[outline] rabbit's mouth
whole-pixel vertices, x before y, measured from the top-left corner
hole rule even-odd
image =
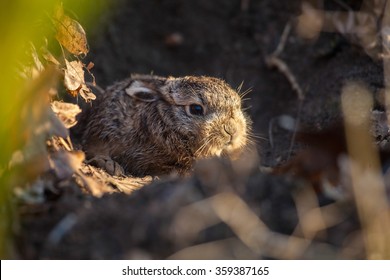
[[[243,149],[246,145],[247,141],[247,133],[245,127],[242,130],[242,126],[238,126],[236,122],[233,121],[227,125],[222,125],[216,132],[211,134],[212,136],[203,139],[203,143],[199,149],[195,153],[196,157],[200,158],[204,158],[216,156],[220,157],[223,156],[227,156],[233,159],[237,158],[240,154]]]
[[[217,145],[213,148],[209,149],[209,156],[216,156],[220,157],[227,156],[232,159],[236,159],[241,153],[246,144],[246,138],[245,134],[237,134],[231,135],[229,134],[224,136],[220,142],[220,145]]]

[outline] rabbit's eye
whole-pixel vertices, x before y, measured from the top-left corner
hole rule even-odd
[[[187,114],[197,116],[203,116],[204,114],[204,109],[202,105],[196,104],[189,104],[191,105],[187,105],[186,108]]]

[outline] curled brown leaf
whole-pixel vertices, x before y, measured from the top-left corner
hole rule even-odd
[[[51,107],[53,111],[58,117],[67,129],[73,126],[77,123],[76,117],[81,111],[80,107],[76,104],[67,103],[58,101],[55,101],[51,103]]]
[[[66,69],[65,68],[64,79],[64,83],[66,88],[71,92],[76,92],[83,86],[81,85],[85,83],[84,79],[84,75],[83,64],[79,61],[77,60],[69,62],[69,61],[65,59]]]
[[[65,59],[66,67],[64,74],[64,83],[66,88],[71,95],[75,96],[79,95],[84,98],[84,100],[88,102],[97,98],[92,92],[87,86],[84,79],[84,72],[83,68],[84,66],[82,62],[78,60],[75,60],[70,62]]]

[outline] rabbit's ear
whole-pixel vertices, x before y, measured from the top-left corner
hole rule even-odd
[[[134,98],[140,101],[147,102],[153,102],[159,99],[160,99],[160,97],[159,93],[155,90],[149,87],[148,85],[138,81],[134,81],[129,87],[125,89],[126,94],[133,98]]]

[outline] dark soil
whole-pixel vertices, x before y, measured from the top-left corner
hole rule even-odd
[[[382,63],[369,57],[362,48],[338,33],[322,33],[315,40],[305,40],[299,37],[293,29],[280,56],[290,69],[304,93],[304,99],[299,113],[300,104],[296,92],[283,73],[267,66],[265,59],[276,49],[286,24],[296,24],[296,17],[301,14],[301,1],[248,0],[205,0],[191,1],[168,0],[130,0],[112,2],[87,32],[91,51],[86,59],[94,62],[93,72],[99,85],[105,87],[134,73],[152,73],[164,76],[205,75],[223,78],[235,89],[243,82],[243,90],[252,89],[244,103],[253,121],[254,133],[266,139],[256,141],[262,167],[275,167],[285,162],[301,150],[295,142],[291,151],[293,133],[281,127],[274,120],[283,115],[290,116],[312,130],[324,129],[341,120],[340,95],[342,86],[348,81],[362,81],[375,95],[383,86]],[[155,182],[129,195],[118,193],[97,198],[85,194],[72,184],[63,186],[59,194],[47,197],[47,202],[37,206],[21,207],[21,228],[16,241],[20,258],[35,259],[91,259],[158,258],[365,258],[365,253],[361,244],[360,226],[353,203],[337,204],[337,210],[344,219],[313,236],[314,242],[301,253],[286,255],[275,253],[271,249],[255,250],[246,244],[229,222],[215,221],[203,226],[195,235],[187,235],[176,228],[178,215],[190,206],[225,190],[236,193],[270,230],[284,236],[299,232],[295,196],[304,191],[300,180],[292,180],[283,175],[274,175],[254,169],[247,170],[248,178],[227,162],[213,160],[210,169],[198,168],[194,175],[184,179],[168,179]],[[335,201],[321,193],[316,193],[319,206],[329,205]],[[188,218],[191,222],[186,227],[196,226],[202,218],[193,213]],[[343,10],[335,1],[326,1],[326,9]],[[187,254],[184,249],[204,245]],[[342,251],[345,245],[351,245],[354,250]],[[359,9],[358,1],[344,1],[354,3],[353,9]],[[241,5],[246,2],[250,3],[247,9]]]

